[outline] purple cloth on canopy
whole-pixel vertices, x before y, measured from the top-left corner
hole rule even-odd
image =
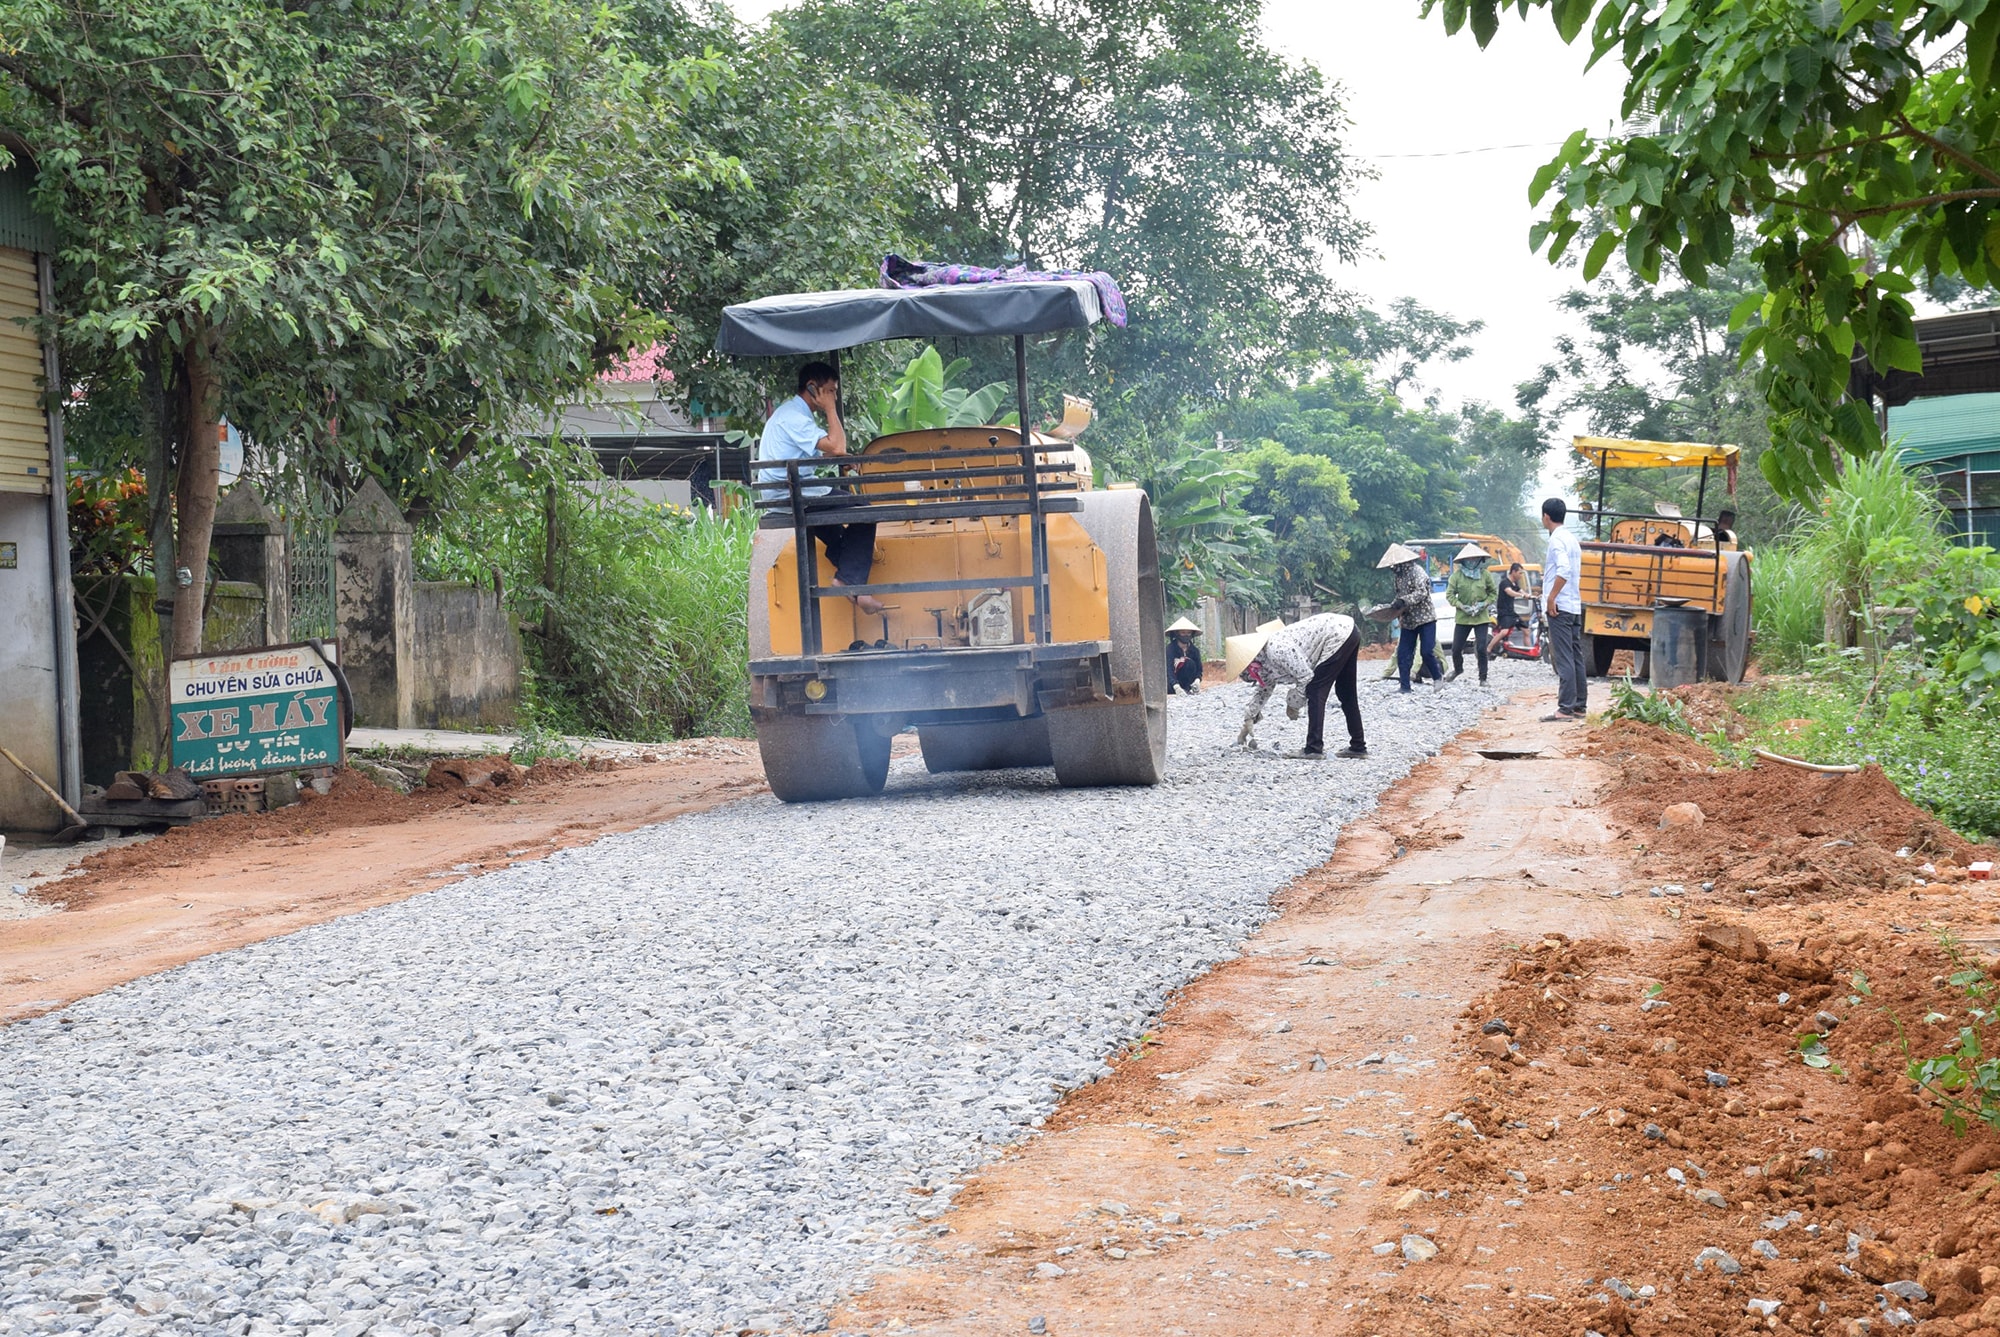
[[[1083,280],[1093,285],[1105,315],[1112,325],[1122,328],[1127,325],[1127,308],[1121,292],[1110,275],[1102,271],[1030,271],[1023,265],[1002,270],[969,265],[916,262],[892,254],[885,256],[880,269],[884,287],[902,289],[988,283]]]

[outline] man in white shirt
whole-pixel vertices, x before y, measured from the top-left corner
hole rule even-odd
[[[1312,616],[1290,626],[1227,638],[1228,666],[1257,687],[1246,707],[1237,742],[1248,742],[1270,696],[1279,684],[1288,684],[1287,716],[1295,720],[1302,711],[1309,718],[1304,748],[1287,756],[1297,759],[1318,760],[1324,756],[1323,734],[1327,697],[1331,690],[1339,701],[1349,733],[1349,745],[1334,755],[1355,760],[1368,755],[1358,696],[1356,667],[1361,640],[1353,618],[1330,613]]]
[[[848,444],[840,414],[838,372],[826,362],[811,361],[798,370],[797,394],[778,406],[767,421],[758,447],[758,461],[809,459],[820,455],[845,456]],[[869,523],[816,528],[813,532],[823,546],[834,571],[834,585],[866,585],[872,565],[876,525]],[[783,469],[759,469],[758,478],[760,498],[782,497],[787,490],[787,472]],[[873,595],[853,595],[855,605],[862,613],[878,614],[884,607]],[[825,497],[832,489],[823,483],[801,488],[805,496]],[[820,476],[820,470],[801,470],[802,477]],[[827,426],[822,430],[814,411],[824,414]]]
[[[1564,527],[1568,507],[1561,498],[1549,498],[1541,506],[1541,521],[1549,536],[1544,566],[1545,595],[1550,645],[1559,686],[1558,709],[1544,721],[1584,720],[1587,716],[1587,688],[1582,629],[1581,570],[1581,546],[1576,536]]]

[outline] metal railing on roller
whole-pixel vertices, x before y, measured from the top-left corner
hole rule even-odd
[[[832,480],[811,472],[837,462],[831,458],[756,461],[752,469],[761,477],[752,486],[761,494],[783,489],[782,495],[761,497],[754,505],[768,516],[788,516],[794,534],[801,616],[801,650],[806,656],[822,653],[820,599],[825,596],[886,595],[1028,587],[1033,593],[1032,627],[1037,644],[1050,644],[1049,571],[1045,516],[1081,510],[1075,481],[1047,476],[1073,473],[1070,463],[1041,463],[1035,456],[1049,447],[1031,444],[1003,445],[996,442],[978,449],[849,458],[847,475]],[[811,538],[812,530],[849,524],[1012,516],[1027,515],[1030,523],[1030,570],[1013,576],[829,586],[817,584],[818,555]],[[1003,463],[967,464],[967,457],[1007,457]],[[781,468],[786,482],[762,479],[761,474]],[[882,492],[863,490],[886,484],[897,490]],[[821,495],[808,494],[815,488],[832,489]]]

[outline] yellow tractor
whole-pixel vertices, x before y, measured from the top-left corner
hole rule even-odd
[[[882,436],[842,463],[846,475],[830,486],[815,476],[830,460],[760,462],[760,498],[761,519],[749,571],[750,703],[766,775],[777,797],[792,802],[858,797],[883,789],[893,736],[913,724],[931,772],[1050,766],[1063,786],[1154,785],[1164,771],[1166,678],[1163,591],[1149,499],[1140,489],[1089,490],[1088,464],[1068,439],[1029,432],[1026,336],[1089,326],[1102,316],[1097,293],[1088,282],[1051,280],[988,285],[842,291],[765,298],[725,309],[718,349],[743,356],[821,356],[885,338],[1013,337],[1019,427],[940,428]],[[837,587],[813,530],[856,523],[876,525],[869,584]],[[884,603],[881,613],[863,614],[852,597],[866,594]]]
[[[1575,451],[1599,469],[1599,485],[1592,538],[1582,541],[1581,590],[1586,667],[1593,675],[1607,676],[1618,648],[1630,649],[1641,666],[1650,650],[1656,611],[1680,609],[1707,614],[1706,633],[1695,644],[1698,677],[1740,683],[1748,665],[1753,593],[1751,555],[1701,517],[1713,469],[1723,468],[1733,494],[1739,447],[1578,436]],[[1681,516],[1673,506],[1660,506],[1651,514],[1616,513],[1605,510],[1605,478],[1612,469],[1698,468],[1700,472],[1694,517]]]

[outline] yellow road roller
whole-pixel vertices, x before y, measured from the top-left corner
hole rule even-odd
[[[1049,766],[1064,786],[1150,785],[1162,778],[1166,745],[1164,597],[1149,499],[1138,489],[1091,490],[1069,442],[1029,431],[1026,337],[1089,326],[1103,315],[1096,290],[1086,281],[1042,280],[1002,284],[838,291],[770,297],[726,308],[717,347],[738,356],[825,356],[878,340],[984,336],[1012,337],[1019,427],[946,428],[892,434],[839,462],[844,476],[830,483],[819,476],[833,460],[760,461],[758,492],[760,519],[749,572],[750,705],[764,767],[774,793],[788,803],[873,795],[885,785],[892,737],[913,724],[930,772]],[[869,584],[837,586],[814,530],[852,524],[876,525]],[[879,614],[859,611],[860,594],[882,602]]]
[[[1724,470],[1732,494],[1740,452],[1737,446],[1578,436],[1573,441],[1578,454],[1599,468],[1593,538],[1582,541],[1581,590],[1586,667],[1595,677],[1608,675],[1617,649],[1631,649],[1642,665],[1649,652],[1655,615],[1662,608],[1689,609],[1706,615],[1706,636],[1696,638],[1695,671],[1700,678],[1739,683],[1748,667],[1753,597],[1751,555],[1710,521],[1701,519],[1714,468]],[[1605,509],[1605,477],[1612,469],[1698,468],[1700,472],[1694,516],[1682,516],[1675,507],[1660,506],[1651,514],[1610,512]]]

